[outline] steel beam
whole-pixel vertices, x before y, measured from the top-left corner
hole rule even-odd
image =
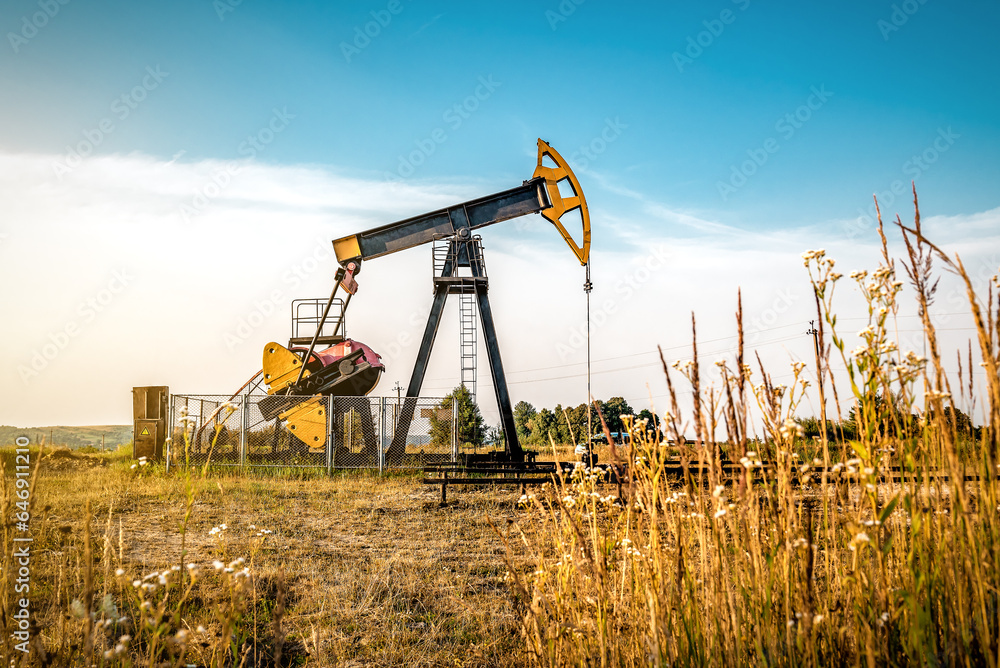
[[[368,230],[364,232],[335,240],[333,244],[338,260],[341,264],[353,259],[367,260],[410,248],[458,233],[463,228],[473,230],[516,217],[540,212],[552,206],[545,187],[545,179],[540,177],[524,182],[521,186],[443,209]]]

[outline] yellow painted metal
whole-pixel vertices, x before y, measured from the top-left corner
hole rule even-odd
[[[537,166],[532,178],[543,177],[552,206],[541,211],[542,215],[555,225],[582,265],[587,265],[591,243],[591,231],[588,207],[581,187],[574,173],[560,154],[542,139],[538,139],[538,151]],[[578,245],[560,220],[564,214],[575,209],[579,209],[583,228],[582,245]],[[572,186],[574,196],[564,198],[560,193],[558,183],[566,178]],[[557,166],[549,167],[543,164],[543,160],[547,155]]]
[[[285,426],[290,432],[309,446],[310,452],[323,452],[326,444],[327,422],[321,394],[316,396],[279,414],[279,418],[287,421]]]
[[[348,260],[362,256],[358,239],[358,235],[352,235],[350,236],[341,238],[333,241],[334,248],[336,257],[341,264]]]
[[[294,353],[276,342],[271,342],[264,346],[262,368],[265,383],[269,386],[268,393],[272,394],[293,384],[297,380],[302,360]],[[310,371],[306,370],[302,377],[310,375]]]

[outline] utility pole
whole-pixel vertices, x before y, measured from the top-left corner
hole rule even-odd
[[[818,361],[820,354],[819,348],[818,337],[819,332],[814,325],[815,321],[810,319],[810,329],[805,333],[808,335],[812,335],[814,342],[814,350]]]
[[[397,379],[393,388],[392,389],[396,391],[397,395],[397,406],[396,415],[393,420],[394,424],[398,417],[400,409],[401,397],[401,391],[404,390]]]

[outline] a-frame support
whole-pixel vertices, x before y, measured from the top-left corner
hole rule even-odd
[[[488,296],[488,282],[480,240],[471,236],[468,228],[455,221],[460,232],[448,240],[448,250],[439,274],[434,276],[434,298],[404,401],[400,410],[392,443],[387,453],[388,462],[401,458],[405,452],[406,439],[416,406],[416,399],[419,395],[448,294],[475,293],[477,303],[503,430],[507,457],[511,461],[524,462],[524,453],[520,446],[514,423],[512,409]],[[458,268],[469,268],[472,276],[458,276]]]

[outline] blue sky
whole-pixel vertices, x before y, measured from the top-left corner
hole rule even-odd
[[[190,236],[226,225],[228,205],[246,214],[249,195],[233,202],[232,189],[199,212],[198,229],[177,214],[204,187],[205,179],[188,179],[234,161],[259,178],[240,187],[259,193],[273,185],[239,243],[251,257],[278,224],[290,235],[340,236],[441,205],[515,185],[532,174],[536,137],[544,137],[575,165],[594,213],[595,266],[640,264],[654,237],[696,249],[777,249],[777,241],[852,248],[863,241],[849,232],[876,192],[906,216],[908,195],[890,194],[914,178],[929,214],[976,222],[967,236],[984,240],[982,215],[1000,207],[1000,93],[1000,5],[991,1],[765,3],[754,0],[674,3],[541,2],[467,3],[407,0],[336,3],[185,0],[157,3],[7,0],[0,11],[0,91],[0,156],[26,186],[4,190],[8,212],[0,217],[0,275],[8,285],[27,248],[44,254],[52,245],[91,253],[93,262],[56,266],[53,275],[2,293],[6,307],[39,324],[16,342],[3,366],[18,387],[18,367],[71,315],[76,302],[58,306],[60,287],[92,274],[91,291],[100,288],[115,260],[168,251],[156,243],[158,231]],[[554,267],[573,266],[550,227],[534,224],[498,227],[488,239],[516,265],[528,241],[552,250]],[[88,417],[36,409],[48,381],[31,379],[24,403],[0,422],[128,420],[116,409]],[[222,330],[245,314],[269,285],[254,275],[246,295],[212,307]],[[171,288],[154,272],[118,318],[152,295],[168,300]],[[235,263],[197,277],[205,283],[225,283],[248,268]],[[731,294],[755,272],[696,287]],[[341,201],[322,181],[363,190],[369,198]],[[167,194],[126,174],[177,180]],[[568,402],[552,387],[531,397],[539,403]],[[667,335],[652,325],[639,347],[649,349]],[[62,169],[92,143],[85,170]],[[248,358],[226,359],[225,386]],[[88,357],[82,344],[77,361],[61,356],[67,375]],[[65,233],[100,213],[90,233]],[[988,255],[999,249],[988,240],[969,246]],[[39,199],[65,201],[41,213]],[[312,289],[322,295],[327,277],[317,275]],[[291,243],[284,264],[296,262]],[[763,287],[767,303],[778,288]],[[664,287],[689,279],[673,275]]]

